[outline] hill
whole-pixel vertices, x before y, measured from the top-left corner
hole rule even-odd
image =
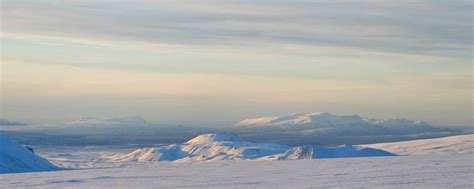
[[[12,140],[5,134],[0,132],[0,173],[13,173],[24,172],[47,171],[58,170],[58,168],[45,159],[35,154],[31,151]]]

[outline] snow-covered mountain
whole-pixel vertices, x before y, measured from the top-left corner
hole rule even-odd
[[[35,154],[31,151],[12,140],[4,133],[0,132],[0,173],[13,173],[24,172],[47,171],[58,170],[58,168],[45,159]]]
[[[380,133],[403,134],[438,131],[441,129],[431,127],[429,124],[423,121],[414,121],[400,118],[394,119],[387,119],[379,120],[372,118],[366,118],[356,115],[335,115],[328,113],[323,113],[315,112],[317,113],[301,114],[294,114],[283,116],[274,116],[246,119],[241,121],[236,124],[236,127],[241,128],[277,128],[295,130],[305,130],[309,132],[328,131],[336,131],[337,129],[346,131],[370,133]]]
[[[463,135],[447,137],[431,139],[416,140],[410,141],[388,143],[384,143],[364,145],[364,146],[381,149],[387,151],[401,155],[447,155],[461,153],[469,153],[474,154],[474,133],[469,135]]]
[[[136,150],[128,154],[122,155],[122,154],[104,157],[107,162],[115,162],[136,161],[140,162],[155,161],[171,161],[180,163],[185,162],[208,161],[231,160],[272,160],[295,159],[330,158],[343,157],[381,156],[389,156],[394,154],[375,149],[355,146],[342,146],[330,148],[322,148],[314,146],[305,146],[292,148],[288,146],[268,143],[259,143],[245,142],[237,135],[230,133],[213,133],[198,136],[182,144],[174,144],[162,147],[152,148],[144,148]]]
[[[263,117],[257,118],[245,119],[237,123],[236,126],[245,127],[265,127],[269,126],[278,127],[306,127],[317,128],[340,127],[368,126],[372,126],[376,125],[388,128],[420,127],[426,128],[431,126],[427,123],[422,121],[413,121],[405,119],[389,119],[379,120],[372,118],[364,118],[360,116],[356,115],[343,115],[341,116],[328,113],[323,113],[315,112],[317,113],[301,114],[293,114],[285,116],[275,116]]]

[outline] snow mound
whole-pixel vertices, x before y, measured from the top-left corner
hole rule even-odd
[[[198,144],[223,141],[242,142],[242,140],[239,136],[232,133],[212,133],[210,134],[206,134],[200,135],[186,142],[189,144],[194,143]]]
[[[387,151],[401,155],[422,155],[426,154],[435,155],[446,155],[462,153],[474,153],[474,133],[469,135],[462,135],[431,139],[426,139],[409,141],[388,143],[370,144],[364,146],[381,149]]]
[[[292,148],[288,146],[268,143],[255,143],[242,141],[240,137],[231,133],[214,133],[201,135],[181,144],[175,144],[167,146],[154,148],[145,148],[136,150],[128,154],[122,155],[117,155],[106,157],[106,162],[119,162],[136,161],[140,162],[159,161],[171,161],[177,163],[208,161],[239,160],[279,160],[302,159],[328,158],[345,157],[359,157],[372,156],[395,155],[390,153],[375,149],[353,146],[343,146],[331,148],[321,148],[314,146],[304,146]]]
[[[7,134],[0,132],[0,173],[15,173],[24,172],[47,171],[58,170],[59,168],[52,164],[50,162],[35,154],[31,151],[15,142],[9,138]]]

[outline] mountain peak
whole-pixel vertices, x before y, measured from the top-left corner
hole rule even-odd
[[[237,142],[242,142],[242,140],[238,135],[231,133],[226,132],[224,133],[217,133],[203,134],[196,137],[186,142],[187,143],[194,143],[198,144],[216,142],[228,141]]]

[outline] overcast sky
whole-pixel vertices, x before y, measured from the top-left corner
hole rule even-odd
[[[407,0],[394,1],[364,0],[353,1],[307,0],[286,1],[278,0],[243,1],[218,0],[182,1],[120,0],[1,0],[1,117],[24,122],[37,123],[75,119],[85,116],[105,117],[118,116],[141,116],[150,121],[196,125],[229,124],[249,117],[308,112],[331,112],[337,114],[355,114],[379,118],[401,117],[427,121],[435,125],[472,125],[472,51],[472,1],[444,0],[421,1]]]

